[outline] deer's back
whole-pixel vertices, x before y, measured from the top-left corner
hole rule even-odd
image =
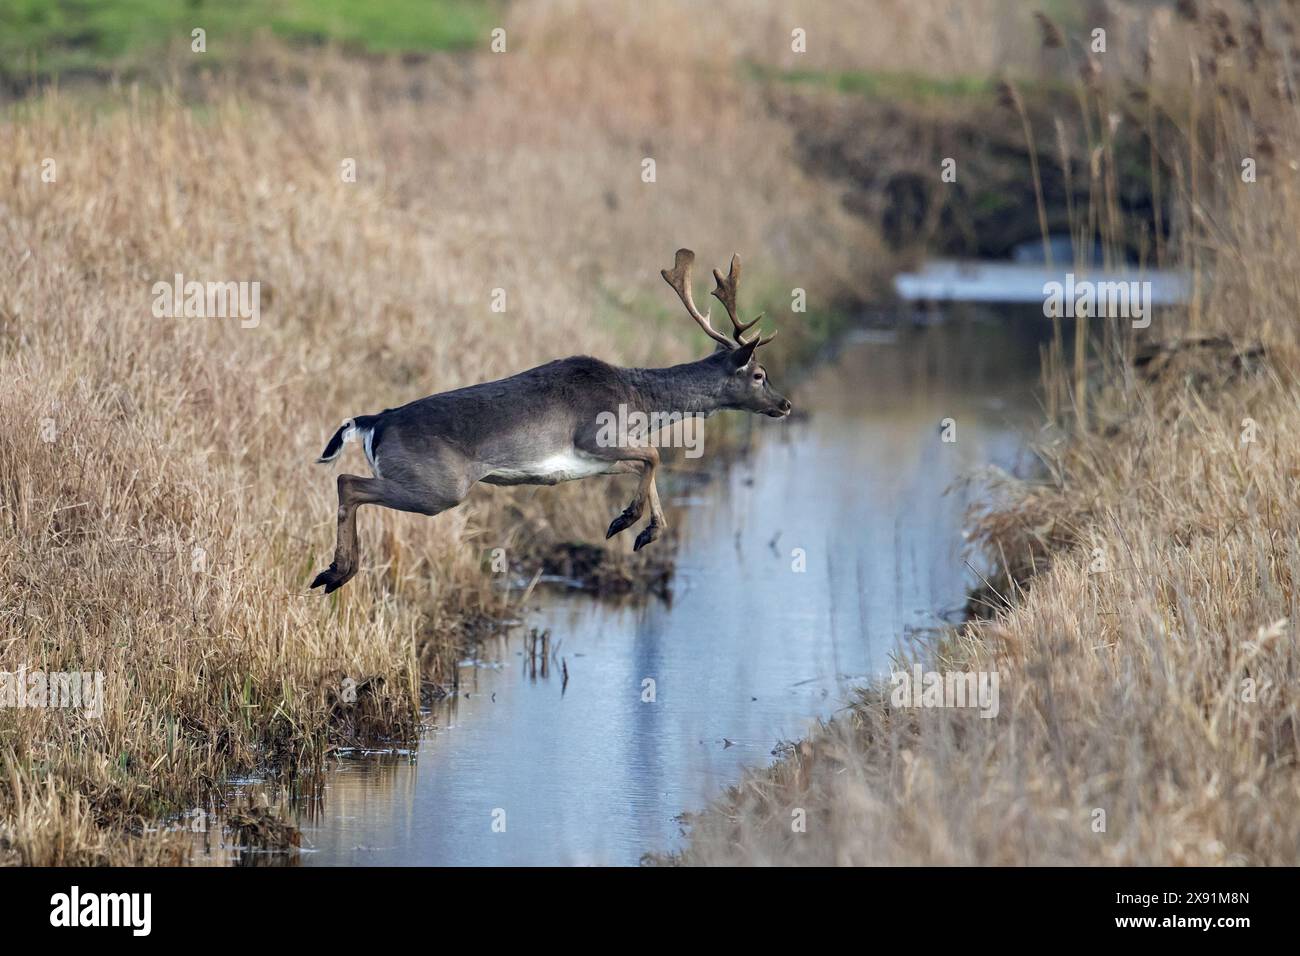
[[[432,395],[377,415],[373,445],[377,453],[385,441],[397,441],[407,450],[417,454],[438,443],[450,444],[470,458],[488,461],[526,457],[534,450],[572,443],[578,429],[593,424],[599,410],[616,409],[620,402],[631,402],[635,396],[622,370],[592,357],[577,356],[554,361],[501,379]]]

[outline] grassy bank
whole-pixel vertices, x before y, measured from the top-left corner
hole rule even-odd
[[[1091,361],[1070,362],[1059,349],[1049,359],[1044,385],[1051,418],[1037,442],[1047,475],[1043,481],[1004,480],[1001,499],[974,517],[975,540],[989,558],[1003,603],[991,619],[972,622],[920,660],[926,670],[999,674],[1000,708],[991,719],[974,710],[897,705],[888,684],[866,690],[842,713],[696,820],[682,862],[693,864],[1296,864],[1300,857],[1297,668],[1297,583],[1300,572],[1300,436],[1293,414],[1300,396],[1294,275],[1300,243],[1300,189],[1292,162],[1299,126],[1286,52],[1274,42],[1295,32],[1288,14],[1244,7],[1223,11],[1182,4],[1183,20],[1163,18],[1149,69],[1132,62],[1118,78],[1085,71],[1080,100],[1103,137],[1109,123],[1157,116],[1177,138],[1167,140],[1178,219],[1168,254],[1194,273],[1190,307],[1160,314],[1147,333],[1097,336]],[[1108,205],[1102,197],[1081,222],[1105,223]],[[1111,160],[1101,140],[1093,176]],[[1243,178],[1243,158],[1255,159],[1257,178]]]
[[[0,861],[69,864],[178,860],[181,842],[158,830],[179,812],[206,805],[225,776],[273,766],[308,766],[338,743],[410,736],[422,688],[439,685],[477,622],[513,613],[487,558],[574,539],[598,544],[629,489],[620,481],[523,490],[478,489],[463,507],[432,520],[374,509],[361,512],[363,572],[330,600],[305,588],[333,548],[334,472],[311,463],[340,419],[582,351],[634,365],[695,358],[706,346],[656,274],[687,241],[711,264],[742,250],[754,290],[798,342],[787,290],[799,285],[819,304],[852,294],[871,278],[854,263],[872,237],[798,168],[787,127],[770,117],[734,62],[665,46],[683,8],[669,8],[659,29],[618,33],[634,5],[595,4],[562,13],[523,3],[505,24],[524,37],[507,57],[475,52],[446,63],[377,62],[277,47],[256,66],[177,87],[107,87],[72,96],[51,92],[10,105],[0,123],[0,373],[6,383],[0,405],[0,671],[102,673],[104,712],[0,707]],[[261,282],[261,320],[155,318],[151,286],[179,272],[188,279]],[[339,470],[364,470],[359,453],[349,448]],[[657,181],[642,181],[644,157],[657,160]],[[494,289],[506,290],[506,312],[492,312]],[[341,173],[355,159],[355,183]]]
[[[385,0],[382,6],[358,0],[266,0],[262,3],[221,0],[181,4],[164,0],[120,0],[90,4],[77,0],[8,0],[0,6],[0,81],[16,88],[60,78],[150,74],[163,59],[180,64],[195,42],[193,31],[202,30],[205,65],[237,63],[248,45],[258,40],[278,40],[298,44],[326,44],[360,54],[374,54],[462,50],[483,44],[492,27],[501,24],[506,4],[482,0]]]

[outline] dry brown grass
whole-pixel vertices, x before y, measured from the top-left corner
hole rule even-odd
[[[599,57],[606,45],[645,50],[660,63],[665,49],[671,47],[674,56],[725,64],[736,59],[789,70],[901,72],[937,78],[965,75],[984,76],[1013,65],[1029,69],[1039,59],[1031,41],[1037,34],[1032,5],[1006,0],[798,0],[782,3],[755,3],[750,0],[722,0],[704,7],[689,0],[662,0],[649,4],[617,0],[601,4],[580,0],[526,4],[513,16],[523,43],[552,43],[575,32],[594,41],[587,51]],[[802,29],[807,42],[802,53],[792,50],[792,30]],[[571,12],[585,23],[580,29],[557,11]],[[626,60],[623,69],[637,70],[637,60]]]
[[[305,590],[312,573],[328,562],[334,531],[334,473],[311,463],[339,419],[582,351],[634,365],[684,359],[704,351],[655,275],[689,241],[706,261],[744,250],[759,293],[806,286],[825,303],[871,277],[857,265],[872,239],[795,167],[786,127],[770,118],[727,60],[678,56],[662,40],[600,47],[599,19],[574,12],[512,54],[389,66],[278,52],[256,61],[255,75],[195,81],[164,91],[103,89],[18,103],[0,122],[0,521],[0,670],[102,671],[106,712],[94,719],[70,711],[0,708],[0,852],[7,863],[74,864],[174,859],[176,842],[149,831],[183,808],[204,805],[222,778],[276,761],[311,761],[340,736],[410,735],[422,682],[443,680],[466,621],[506,609],[482,560],[490,547],[524,548],[549,536],[600,541],[613,507],[605,484],[519,492],[477,491],[463,508],[436,518],[362,511],[363,572],[332,600]],[[179,272],[198,280],[257,280],[263,285],[261,326],[243,330],[236,319],[154,319],[151,284]],[[340,705],[339,689],[349,676],[364,688],[356,705]],[[658,183],[640,182],[641,158],[657,158]],[[508,290],[507,314],[488,310],[495,287]],[[340,162],[357,159],[358,183],[340,182]],[[57,182],[40,180],[45,157],[57,162]],[[365,468],[351,448],[342,469]]]
[[[1159,373],[1140,374],[1127,363],[1133,343],[1120,340],[1083,379],[1056,355],[1048,374],[1049,393],[1059,398],[1057,423],[1041,437],[1047,479],[1007,484],[1012,498],[980,516],[975,531],[992,559],[1009,564],[1022,583],[995,619],[971,624],[934,652],[927,665],[942,669],[998,671],[1001,711],[985,720],[971,710],[893,707],[888,687],[873,689],[768,771],[753,774],[697,822],[682,861],[694,864],[1295,864],[1300,861],[1300,703],[1295,692],[1300,576],[1300,393],[1296,325],[1300,295],[1291,279],[1300,267],[1300,187],[1292,161],[1300,127],[1285,56],[1275,49],[1242,55],[1247,15],[1234,6],[1228,28],[1240,42],[1226,43],[1224,22],[1205,13],[1189,34],[1194,45],[1152,71],[1182,82],[1145,91],[1182,140],[1166,141],[1175,159],[1178,225],[1172,254],[1196,270],[1195,297],[1186,312],[1158,316],[1150,337],[1166,341],[1225,332],[1236,347],[1165,347]],[[1281,43],[1294,33],[1294,24],[1267,21],[1259,34]],[[1257,158],[1259,181],[1241,182],[1241,158]],[[1255,342],[1267,347],[1264,363],[1238,359]],[[1119,110],[1123,92],[1085,91],[1084,103],[1103,95]],[[807,833],[793,832],[792,812],[807,812]]]

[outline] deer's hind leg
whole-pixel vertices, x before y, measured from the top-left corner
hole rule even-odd
[[[354,576],[358,567],[358,544],[356,526],[356,511],[361,504],[383,502],[385,481],[380,478],[366,478],[354,475],[343,474],[338,476],[337,542],[333,560],[329,567],[317,575],[311,585],[312,589],[323,586],[327,594],[339,588]]]
[[[462,481],[440,482],[435,485],[426,482],[404,481],[381,477],[367,478],[344,474],[338,477],[338,517],[336,550],[331,565],[315,577],[310,588],[324,586],[324,593],[328,594],[342,586],[356,574],[359,564],[359,549],[356,526],[356,510],[363,504],[375,504],[395,510],[433,515],[456,506],[468,491],[469,484]]]

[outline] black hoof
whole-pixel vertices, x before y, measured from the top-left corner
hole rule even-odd
[[[608,539],[632,526],[640,518],[640,514],[634,514],[626,510],[611,522],[606,534],[606,539]]]
[[[314,589],[323,585],[325,594],[329,594],[340,587],[350,579],[351,575],[340,572],[335,565],[331,564],[329,568],[319,573],[312,582],[309,588]]]
[[[655,540],[660,536],[660,527],[651,523],[638,536],[634,544],[633,550],[638,551],[643,547]]]

